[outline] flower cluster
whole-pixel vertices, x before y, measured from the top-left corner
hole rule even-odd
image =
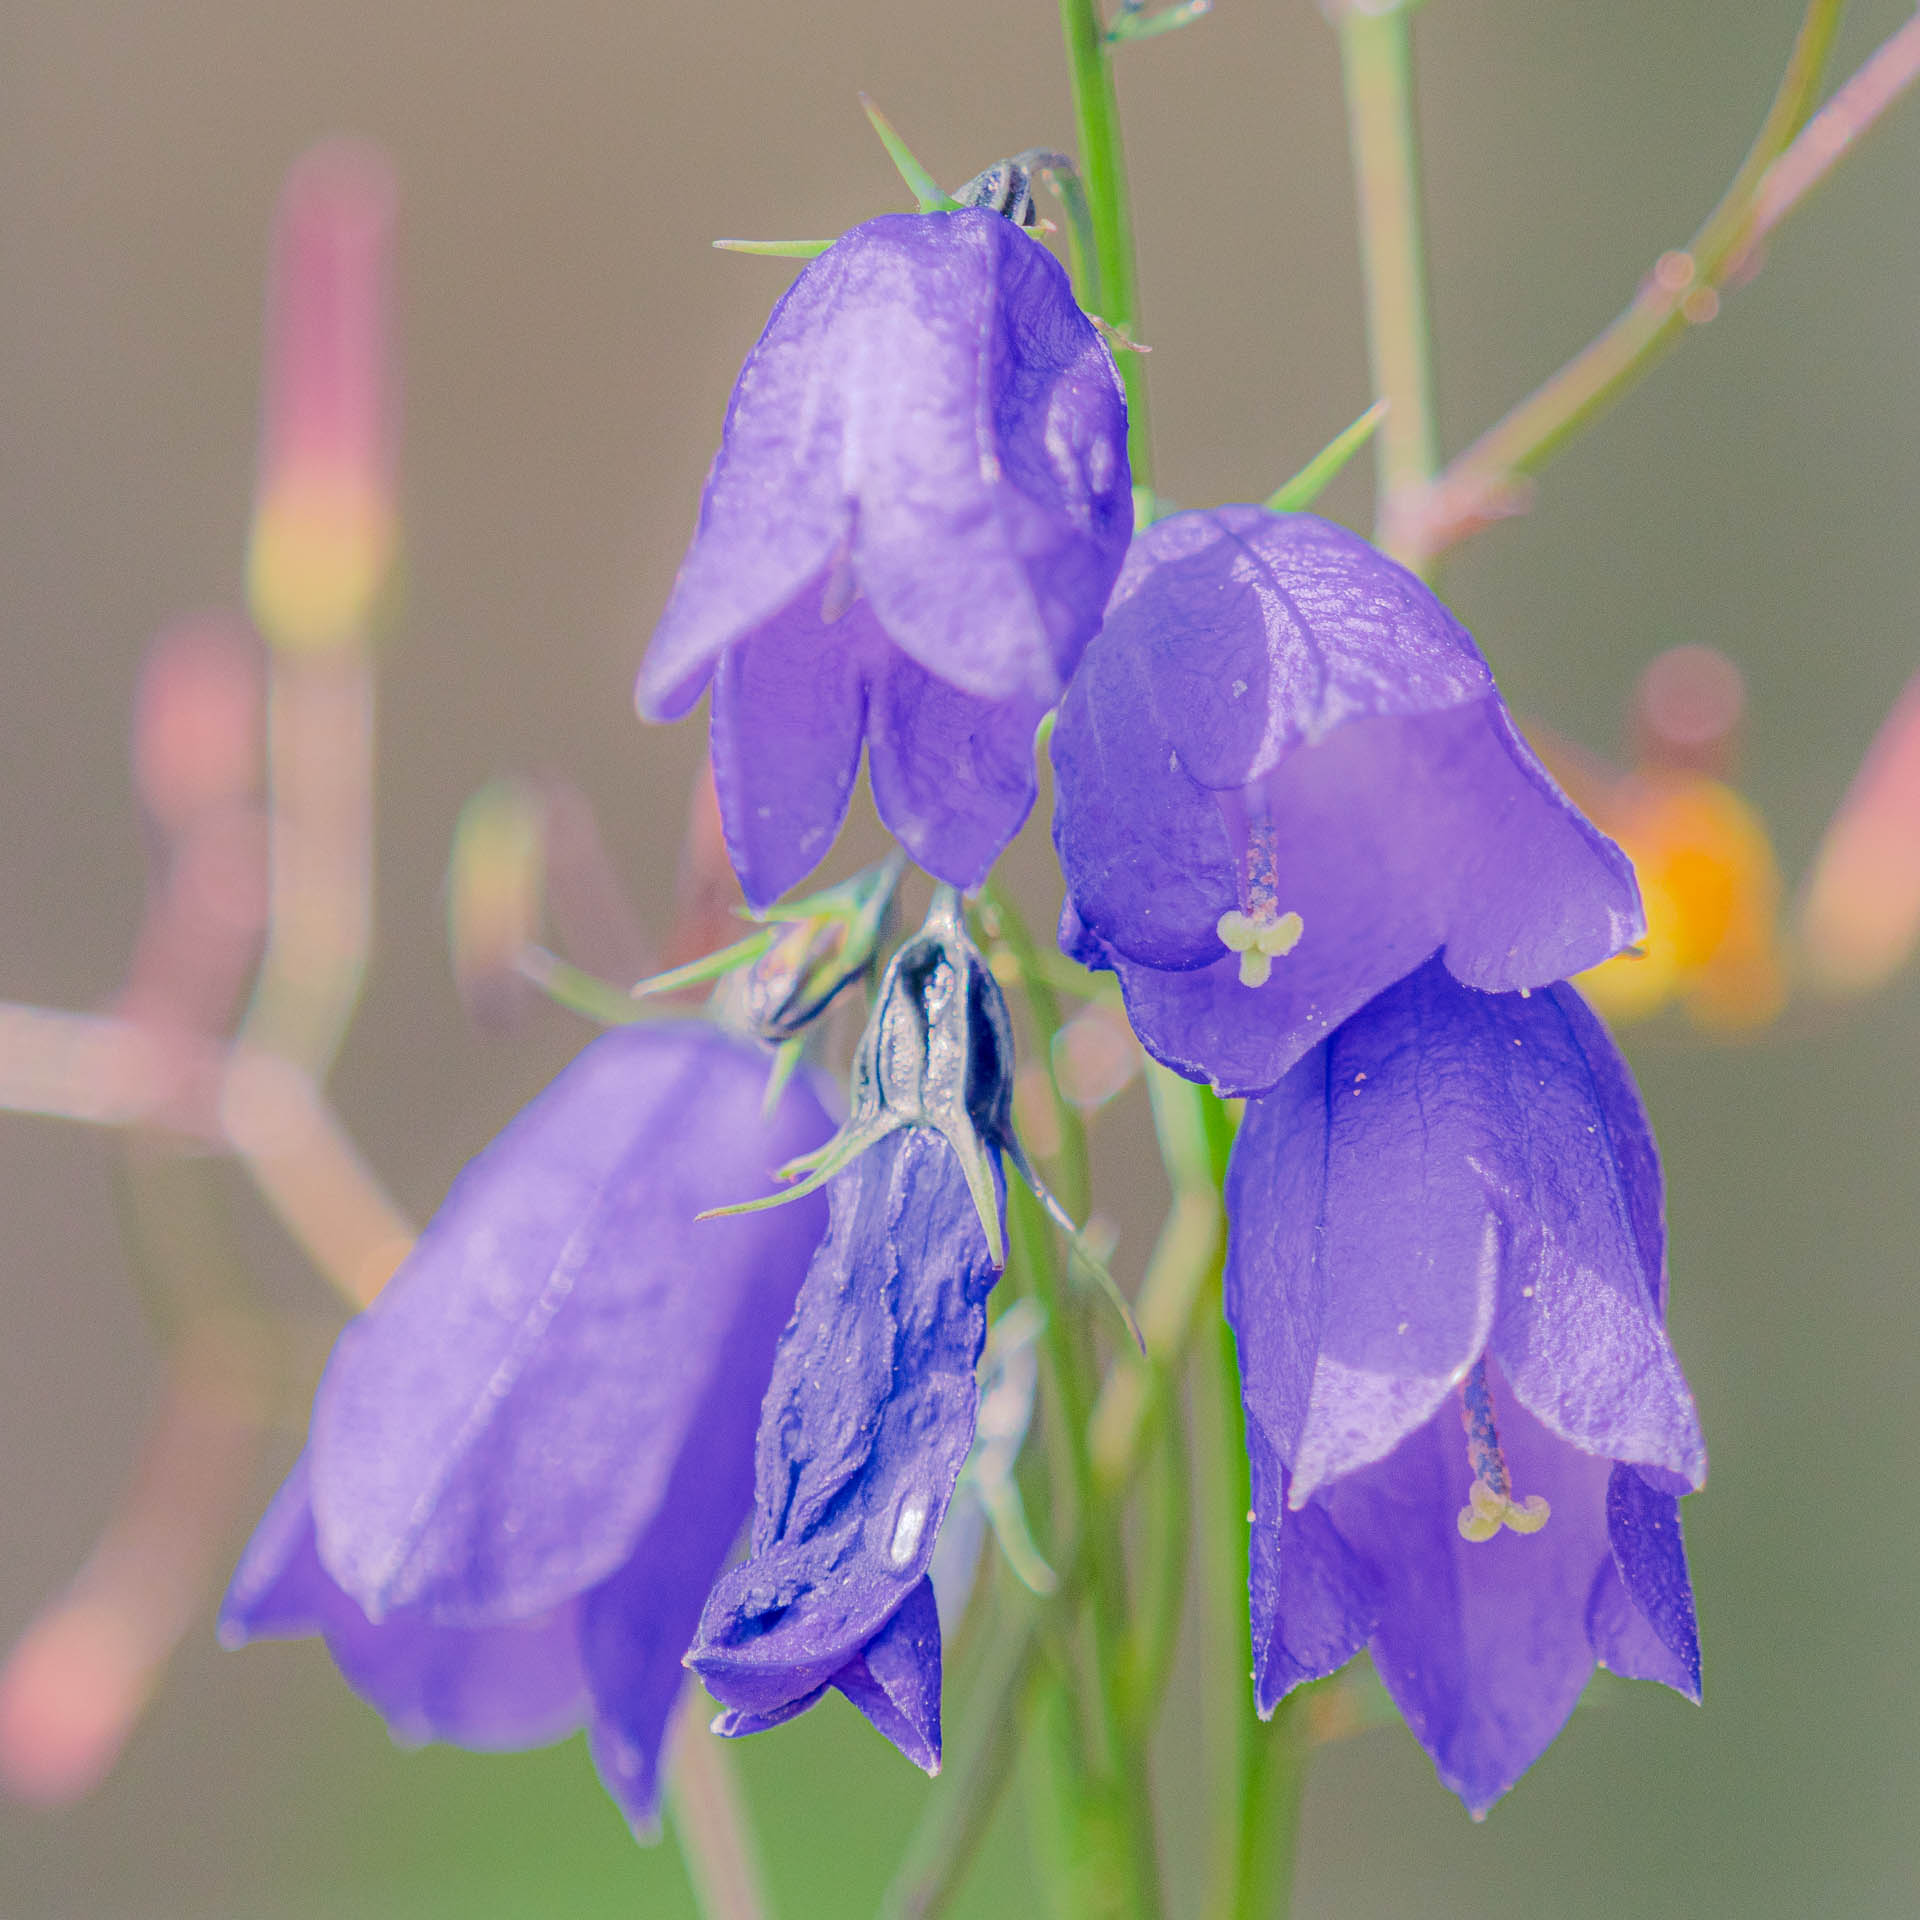
[[[921,1767],[940,1762],[941,1635],[929,1567],[975,1432],[989,1296],[1005,1259],[1005,1167],[1028,1174],[1011,1124],[1011,1027],[953,890],[980,882],[1033,803],[1035,726],[1053,705],[1066,953],[1116,975],[1136,1034],[1173,1071],[1249,1101],[1229,1169],[1226,1310],[1239,1343],[1253,1489],[1251,1588],[1257,1709],[1367,1649],[1446,1783],[1482,1812],[1554,1737],[1596,1661],[1699,1695],[1699,1656],[1676,1498],[1705,1476],[1701,1433],[1667,1336],[1660,1166],[1626,1067],[1567,981],[1643,931],[1631,866],[1559,791],[1514,727],[1474,642],[1421,582],[1336,525],[1250,506],[1175,515],[1132,536],[1124,402],[1111,359],[1051,256],[1007,218],[976,208],[872,220],[823,253],[781,302],[740,376],[694,540],[640,676],[646,713],[682,715],[711,683],[712,754],[728,848],[747,899],[764,909],[822,858],[843,819],[864,742],[880,818],[943,887],[880,983],[839,1134],[803,1078],[761,1111],[764,1058],[714,1024],[633,1029],[598,1042],[472,1165],[385,1298],[344,1334],[318,1394],[308,1451],[246,1554],[225,1614],[229,1638],[315,1631],[401,1736],[518,1746],[587,1722],[607,1784],[644,1826],[684,1654],[738,1735],[780,1724],[835,1687]],[[813,902],[765,1036],[791,1045],[854,971],[793,991],[818,942]],[[885,901],[842,944],[865,964]],[[801,1184],[754,1201],[779,1161]],[[723,1565],[751,1510],[746,1559]]]

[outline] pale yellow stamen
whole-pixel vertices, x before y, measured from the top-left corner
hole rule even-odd
[[[1290,911],[1275,917],[1263,914],[1251,915],[1232,909],[1218,919],[1216,931],[1225,948],[1239,956],[1239,978],[1242,985],[1255,988],[1264,985],[1270,977],[1273,959],[1290,953],[1303,935],[1303,922],[1300,914]]]

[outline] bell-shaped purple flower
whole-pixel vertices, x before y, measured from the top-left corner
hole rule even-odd
[[[715,1725],[728,1735],[755,1732],[792,1718],[835,1685],[909,1758],[931,1773],[940,1765],[941,1640],[928,1570],[938,1532],[975,1435],[986,1298],[998,1276],[969,1184],[953,1146],[932,1127],[915,1125],[886,1135],[833,1178],[830,1226],[781,1342],[759,1427],[752,1552],[717,1582],[688,1662],[727,1711]]]
[[[1309,1048],[1374,995],[1438,951],[1454,978],[1484,990],[1542,986],[1595,964],[1637,939],[1644,926],[1630,862],[1570,805],[1517,732],[1472,639],[1425,586],[1357,536],[1315,517],[1236,506],[1169,517],[1136,538],[1107,617],[1065,699],[1051,747],[1059,781],[1054,833],[1069,892],[1061,945],[1086,964],[1116,971],[1136,1033],[1164,1064],[1233,1096],[1264,1093]]]
[[[1253,1489],[1251,1591],[1257,1707],[1266,1715],[1293,1686],[1336,1670],[1363,1647],[1446,1783],[1477,1816],[1509,1789],[1559,1732],[1596,1663],[1700,1697],[1699,1647],[1676,1496],[1704,1482],[1706,1455],[1691,1397],[1665,1333],[1664,1221],[1658,1155],[1627,1069],[1598,1021],[1569,986],[1498,996],[1459,986],[1436,959],[1379,996],[1249,1107],[1230,1163],[1226,1308],[1238,1338]]]
[[[821,1200],[735,1219],[696,1221],[701,1210],[767,1184],[773,1164],[826,1138],[832,1123],[807,1083],[790,1083],[770,1119],[760,1115],[768,1057],[702,1022],[621,1029],[596,1041],[467,1168],[389,1288],[341,1334],[316,1396],[307,1449],[244,1554],[221,1615],[226,1643],[322,1633],[342,1672],[405,1741],[517,1749],[588,1726],[601,1777],[639,1831],[650,1831],[660,1795],[660,1755],[701,1604],[752,1504],[754,1426],[778,1338],[825,1222]]]
[[[711,750],[728,849],[748,900],[765,908],[824,857],[844,817],[865,740],[879,815],[924,868],[958,886],[976,885],[1032,807],[1034,729],[1066,685],[1098,623],[1127,544],[1132,514],[1124,399],[1109,353],[1047,250],[997,212],[971,210],[876,218],[847,233],[793,282],[740,372],[693,541],[640,673],[638,705],[652,719],[681,717],[712,678]]]

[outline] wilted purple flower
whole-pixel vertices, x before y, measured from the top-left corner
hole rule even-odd
[[[1069,690],[1052,743],[1059,792],[1053,829],[1069,891],[1061,942],[1077,959],[1117,972],[1136,1033],[1167,1066],[1229,1094],[1261,1094],[1342,1019],[1437,951],[1455,978],[1486,990],[1542,986],[1609,958],[1644,930],[1630,863],[1568,803],[1517,732],[1472,639],[1422,583],[1353,534],[1315,517],[1237,506],[1172,516],[1136,538],[1102,630]]]
[[[307,1449],[243,1556],[221,1617],[227,1643],[321,1632],[347,1680],[380,1710],[399,1739],[502,1749],[538,1744],[587,1723],[601,1776],[638,1830],[649,1830],[658,1807],[660,1754],[701,1603],[752,1503],[753,1427],[779,1335],[825,1221],[820,1200],[737,1219],[696,1223],[702,1209],[765,1184],[774,1163],[825,1138],[831,1123],[808,1085],[790,1084],[770,1120],[760,1117],[767,1056],[701,1022],[629,1028],[598,1039],[466,1169],[388,1290],[342,1333],[316,1396]]]
[[[749,1734],[791,1719],[835,1685],[913,1762],[934,1773],[940,1760],[941,1643],[928,1567],[953,1488],[974,1438],[986,1298],[997,1276],[969,1184],[953,1146],[931,1127],[915,1125],[886,1135],[834,1177],[831,1219],[778,1352],[760,1423],[751,1556],[720,1579],[708,1601],[689,1663],[728,1711],[716,1725],[727,1734]]]
[[[1666,1336],[1662,1182],[1654,1142],[1624,1062],[1571,987],[1496,996],[1460,986],[1435,959],[1378,997],[1249,1107],[1230,1163],[1227,1310],[1238,1337],[1254,1498],[1251,1587],[1257,1707],[1266,1715],[1293,1686],[1336,1670],[1363,1646],[1444,1780],[1477,1816],[1508,1789],[1559,1732],[1597,1661],[1699,1698],[1699,1649],[1676,1495],[1703,1483],[1706,1457],[1694,1406]]]
[[[864,740],[879,815],[923,867],[958,886],[977,885],[1033,804],[1033,735],[1097,628],[1132,526],[1124,399],[1110,356],[1048,251],[996,212],[972,210],[876,218],[851,231],[803,271],[777,307],[737,382],[694,539],[642,668],[637,701],[651,719],[683,716],[712,676],[711,752],[730,856],[749,900],[764,908],[821,860],[845,815]]]

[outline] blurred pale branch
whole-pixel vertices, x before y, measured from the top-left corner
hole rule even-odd
[[[1530,504],[1530,477],[1546,459],[1644,373],[1662,352],[1718,313],[1720,294],[1759,271],[1763,242],[1861,136],[1920,78],[1920,14],[1894,33],[1809,121],[1842,0],[1812,0],[1763,127],[1730,187],[1687,248],[1662,255],[1625,312],[1550,379],[1445,467],[1430,485],[1387,501],[1384,545],[1400,559],[1423,571],[1454,545]]]

